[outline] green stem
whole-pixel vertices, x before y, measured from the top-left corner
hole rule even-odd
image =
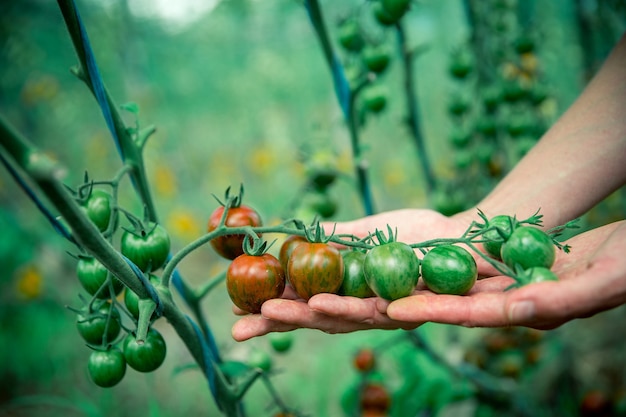
[[[396,25],[399,48],[402,56],[404,81],[404,90],[406,99],[407,111],[407,122],[415,145],[417,150],[417,155],[421,165],[425,180],[427,192],[431,193],[435,187],[435,177],[431,162],[427,152],[423,135],[421,130],[418,106],[415,94],[415,85],[414,68],[415,50],[411,50],[408,45],[406,32],[400,20]]]

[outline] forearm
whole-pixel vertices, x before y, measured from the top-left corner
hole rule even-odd
[[[626,71],[626,35],[621,40],[600,70],[578,99],[491,193],[477,205],[482,210],[489,216],[500,214],[516,214],[518,218],[526,218],[540,208],[547,227],[558,225],[581,215],[626,182]]]

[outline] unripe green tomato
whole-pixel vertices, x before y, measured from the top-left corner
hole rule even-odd
[[[123,343],[123,348],[124,356],[128,365],[132,368],[140,372],[151,372],[159,368],[164,361],[166,356],[166,344],[162,335],[155,328],[150,328],[143,344],[139,344],[134,334],[128,334]]]
[[[549,269],[554,263],[556,255],[556,250],[554,245],[550,236],[543,231],[535,227],[525,226],[520,226],[514,230],[510,237],[503,245],[501,251],[501,257],[504,263],[512,268],[520,267],[525,270],[534,267],[544,267]]]
[[[510,236],[514,229],[518,226],[519,222],[512,217],[507,215],[498,215],[493,217],[487,222],[486,227],[495,229],[487,231],[483,234],[483,238],[488,241],[483,243],[483,247],[488,254],[497,259],[500,259],[501,248],[503,244]]]
[[[391,17],[397,21],[399,19],[407,12],[410,6],[410,0],[380,0],[382,5],[385,10]]]
[[[77,315],[77,319],[76,323],[77,329],[82,338],[90,345],[98,346],[103,344],[106,335],[106,343],[112,343],[118,336],[121,330],[120,319],[120,315],[118,309],[105,301],[97,310],[90,314],[86,311]],[[110,315],[110,319],[106,319]]]
[[[90,355],[88,362],[88,372],[93,382],[100,387],[107,388],[115,386],[123,379],[126,371],[126,361],[120,349],[116,347],[112,347],[105,351],[93,351]]]
[[[427,287],[432,291],[439,294],[463,295],[470,291],[477,279],[478,274],[476,262],[470,253],[462,247],[451,245],[433,247],[424,257],[421,264],[421,268],[422,278]]]
[[[377,22],[383,26],[390,26],[396,23],[397,19],[390,15],[379,0],[373,3],[372,8],[373,14]]]
[[[101,288],[107,281],[109,274],[108,269],[96,259],[92,257],[80,257],[77,264],[77,277],[82,287],[91,295],[97,295],[97,298],[104,299],[112,298],[110,292],[107,288]],[[116,295],[120,293],[125,286],[116,278],[111,276],[113,286],[113,290]]]
[[[125,231],[121,239],[121,253],[130,260],[143,272],[155,271],[162,267],[168,258],[170,250],[170,240],[169,235],[165,228],[159,224],[149,223],[145,231],[137,232]]]
[[[137,320],[139,316],[139,296],[134,292],[127,287],[124,291],[124,303],[126,307],[131,314]],[[150,274],[149,279],[152,285],[155,286],[160,283],[160,279],[156,275]],[[154,318],[154,312],[153,315]]]
[[[391,56],[389,49],[386,45],[369,45],[364,48],[362,53],[362,57],[366,67],[371,71],[378,74],[382,73],[388,66],[390,62]]]
[[[472,133],[466,130],[459,127],[455,127],[451,133],[449,138],[452,145],[456,148],[463,148],[468,145],[472,138]]]
[[[549,281],[559,281],[558,276],[554,272],[547,268],[543,267],[532,267],[525,270],[521,278],[528,283],[533,283]]]
[[[364,45],[364,41],[361,33],[361,29],[358,23],[355,19],[348,19],[340,24],[338,32],[338,38],[340,45],[348,51],[357,52],[361,50]]]
[[[342,253],[344,261],[344,276],[342,284],[338,291],[338,295],[351,296],[361,298],[366,298],[376,296],[367,283],[364,273],[363,265],[366,255],[364,252],[356,250],[351,250]]]
[[[366,109],[374,113],[379,113],[386,108],[387,100],[387,89],[378,83],[377,85],[368,86],[362,94],[363,102]]]
[[[331,197],[327,191],[319,191],[313,190],[307,193],[306,193],[303,199],[303,205],[318,214],[323,218],[327,218],[332,217],[336,213],[337,209],[337,204],[335,200]]]
[[[249,355],[246,362],[250,367],[254,368],[258,368],[265,372],[269,372],[272,367],[272,359],[270,355],[266,352],[259,349],[254,349]]]
[[[410,246],[401,242],[392,242],[376,246],[367,252],[363,265],[366,281],[368,285],[377,296],[389,300],[394,300],[411,295],[416,285],[419,278],[419,260]]]
[[[83,207],[87,215],[100,231],[103,232],[107,230],[110,222],[113,210],[113,199],[112,195],[105,191],[98,189],[93,189],[90,194]]]
[[[280,353],[284,353],[288,351],[291,347],[293,343],[293,336],[291,332],[282,332],[280,333],[270,333],[268,337],[269,337],[270,344],[274,351]]]

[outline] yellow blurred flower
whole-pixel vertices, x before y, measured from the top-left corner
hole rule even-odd
[[[28,300],[37,298],[41,295],[43,287],[43,277],[40,271],[34,265],[28,265],[17,271],[16,288],[17,294]]]
[[[169,166],[165,165],[158,165],[154,173],[154,181],[153,183],[158,194],[163,197],[172,197],[175,195],[177,188],[177,182],[176,177],[174,173]]]
[[[250,152],[249,157],[249,166],[252,172],[258,175],[266,175],[270,173],[276,166],[276,155],[272,148],[268,146],[257,146]]]
[[[168,227],[168,231],[174,236],[183,240],[192,240],[204,233],[204,228],[200,224],[193,214],[183,209],[179,209],[172,212],[169,216],[167,221]]]

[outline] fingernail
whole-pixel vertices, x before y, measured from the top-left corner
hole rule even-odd
[[[535,306],[534,302],[530,301],[519,301],[512,304],[509,309],[509,321],[513,324],[518,324],[522,322],[526,321],[534,317],[535,313]]]

